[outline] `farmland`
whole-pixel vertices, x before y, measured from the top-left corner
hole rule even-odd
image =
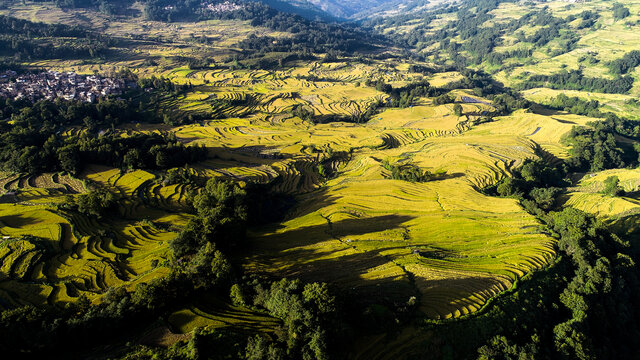
[[[124,198],[119,209],[122,219],[97,219],[59,210],[59,205],[85,188],[68,189],[74,180],[69,178],[61,180],[59,174],[46,174],[11,187],[11,181],[7,187],[16,193],[17,202],[0,204],[1,223],[0,234],[9,239],[3,242],[2,294],[3,306],[7,307],[17,304],[61,304],[74,301],[83,295],[96,302],[106,289],[117,286],[134,286],[138,283],[167,273],[161,262],[167,259],[167,244],[176,234],[167,229],[167,224],[179,226],[181,217],[146,209],[145,205],[133,197],[134,193],[141,191],[154,176],[147,173],[132,173],[121,176],[119,171],[108,170],[93,173],[86,178],[96,181],[106,178],[105,185],[121,194]],[[175,189],[170,189],[166,198],[161,195],[157,197],[159,201],[172,201],[167,199],[175,195]],[[44,178],[51,182],[47,185]]]
[[[604,219],[615,220],[635,215],[638,211],[638,203],[636,197],[639,185],[638,170],[623,169],[625,170],[608,170],[588,175],[583,178],[572,192],[568,193],[567,204],[598,216]],[[604,181],[610,176],[616,176],[619,180],[619,186],[626,193],[618,196],[611,196],[602,193],[604,189]]]
[[[34,355],[72,338],[80,344],[73,356],[90,357],[108,342],[107,356],[133,358],[249,357],[252,352],[279,359],[330,358],[389,359],[419,357],[434,349],[433,358],[464,358],[507,349],[522,353],[549,345],[549,355],[577,356],[581,339],[592,336],[600,315],[610,313],[608,297],[626,294],[621,306],[632,302],[633,267],[638,208],[640,131],[637,125],[637,68],[615,76],[608,64],[636,47],[637,4],[630,0],[631,15],[621,22],[606,8],[590,27],[579,28],[603,2],[587,2],[582,9],[558,2],[543,3],[413,4],[409,13],[389,9],[361,24],[325,24],[278,12],[265,5],[243,2],[221,5],[231,13],[207,13],[205,3],[176,2],[169,7],[154,0],[123,4],[126,11],[108,8],[104,5],[59,6],[51,2],[11,1],[0,7],[0,15],[48,24],[18,23],[30,30],[18,35],[7,21],[0,42],[15,36],[32,50],[7,49],[0,53],[0,65],[26,72],[46,70],[122,78],[132,89],[91,103],[0,101],[0,171],[0,331],[8,336],[15,320],[23,333],[49,334]],[[77,51],[59,58],[37,51],[53,43]],[[563,107],[551,104],[562,94],[594,103]],[[483,54],[484,38],[465,32],[466,23],[484,18],[474,29],[493,41]],[[558,35],[545,42],[534,38],[553,28]],[[109,333],[103,342],[89,339],[95,329]],[[0,350],[24,351],[0,342]],[[618,188],[610,189],[611,176],[619,178]],[[571,80],[554,81],[575,69]],[[342,38],[322,33],[333,28]]]
[[[436,105],[427,97],[411,108],[384,110],[366,124],[335,122],[317,125],[289,114],[295,106],[303,106],[315,116],[355,117],[374,103],[387,101],[388,95],[363,85],[367,79],[378,78],[399,87],[423,76],[389,62],[367,65],[354,62],[297,62],[285,70],[232,70],[146,67],[140,63],[129,61],[100,64],[98,70],[128,66],[141,76],[152,75],[165,77],[175,83],[193,85],[192,89],[176,97],[167,97],[162,106],[184,116],[197,113],[214,118],[170,129],[183,142],[208,146],[211,159],[192,167],[197,174],[274,184],[276,191],[300,195],[299,203],[284,223],[250,231],[251,252],[240,259],[246,272],[274,273],[316,281],[328,281],[364,294],[389,296],[395,301],[406,301],[413,296],[420,297],[420,308],[431,318],[451,318],[473,313],[528,272],[541,268],[554,256],[554,240],[542,233],[536,220],[525,212],[512,200],[491,198],[477,191],[495,183],[528,158],[534,158],[537,145],[559,157],[566,151],[559,139],[577,121],[583,125],[587,120],[569,115],[550,116],[517,113],[477,127],[453,113],[452,105]],[[108,287],[162,274],[162,267],[151,268],[151,262],[162,263],[172,233],[154,227],[164,223],[166,215],[147,207],[180,208],[186,192],[180,185],[154,185],[154,174],[138,171],[125,174],[116,169],[93,168],[80,176],[110,189],[122,197],[119,213],[128,220],[110,224],[98,224],[77,216],[65,219],[46,206],[34,215],[37,222],[71,232],[45,236],[55,243],[66,241],[57,251],[76,251],[64,264],[68,274],[90,266],[89,286],[70,285],[95,296]],[[424,184],[413,184],[391,179],[380,163],[387,158],[396,163],[412,162],[424,168],[445,171],[449,178]],[[151,22],[141,24],[150,36],[172,41],[173,48],[191,34],[188,25],[148,31],[157,25]],[[338,175],[330,180],[321,178],[316,166],[336,152],[349,153],[349,157],[331,164]],[[83,74],[97,69],[92,65],[76,65],[64,61],[33,64]],[[113,35],[134,33],[131,23],[109,22],[104,23],[104,31]],[[473,115],[492,110],[487,99],[463,105],[463,112]],[[439,87],[461,78],[457,73],[433,74],[429,79]],[[27,200],[44,204],[60,202],[62,195],[42,195]],[[16,16],[29,18],[49,9],[17,9]],[[203,23],[197,29],[206,33],[207,25],[227,34],[234,33],[222,29],[223,23]],[[65,276],[53,274],[27,274],[33,278],[49,276],[48,281]],[[474,95],[459,89],[451,94],[458,99]],[[5,233],[12,235],[18,226],[7,221]],[[102,239],[100,233],[115,232],[116,239]],[[37,294],[52,291],[38,284]],[[340,263],[340,272],[327,271]],[[95,24],[98,20],[93,14],[87,20]],[[238,42],[232,37],[224,41]],[[40,230],[28,234],[38,236]]]
[[[536,143],[527,137],[543,126],[548,145],[561,150],[560,135],[571,127],[544,116],[531,114],[528,127],[519,126],[523,134],[515,136],[494,130],[527,114],[518,114],[468,130],[461,128],[448,106],[424,106],[403,110],[389,110],[365,125],[335,123],[311,126],[299,119],[292,118],[279,121],[259,118],[217,121],[177,129],[177,135],[210,146],[217,145],[216,159],[208,164],[211,168],[223,162],[229,164],[222,170],[207,170],[242,178],[268,179],[278,176],[283,180],[277,186],[284,190],[304,193],[290,220],[283,223],[275,231],[270,228],[252,231],[251,247],[256,254],[245,259],[247,271],[271,271],[314,280],[330,280],[354,289],[388,285],[399,299],[421,293],[425,311],[436,319],[459,316],[478,310],[489,298],[509,288],[514,281],[530,271],[541,267],[554,255],[553,240],[538,232],[538,224],[512,201],[496,199],[479,194],[477,189],[490,185],[508,175],[523,159],[535,157]],[[413,161],[422,167],[447,171],[451,178],[426,184],[408,184],[388,178],[388,172],[380,165],[383,158],[399,162]],[[328,151],[345,151],[351,154],[350,161],[338,165],[339,176],[323,183],[313,173],[313,166],[301,165],[326,156]],[[492,233],[498,227],[506,236],[493,237],[496,243],[487,243],[483,232]],[[327,272],[330,262],[343,264],[338,273]],[[285,159],[264,159],[276,149]],[[305,233],[306,241],[300,242],[300,233]],[[233,161],[242,162],[244,166],[233,166]],[[476,105],[465,105],[470,112]],[[405,111],[403,116],[393,113]],[[555,138],[548,135],[557,131]]]
[[[383,294],[398,301],[420,296],[422,310],[432,318],[457,317],[477,311],[494,296],[510,288],[515,281],[531,271],[543,267],[554,255],[553,240],[539,231],[539,224],[512,200],[491,198],[477,191],[505,177],[525,159],[534,157],[538,145],[560,156],[565,150],[559,139],[575,122],[584,123],[588,120],[572,115],[549,116],[518,113],[476,127],[453,113],[452,105],[434,105],[428,97],[409,109],[387,109],[365,124],[333,123],[315,124],[287,114],[296,104],[311,108],[315,116],[355,116],[375,101],[384,101],[387,95],[353,83],[371,76],[371,67],[313,63],[284,73],[264,71],[201,71],[173,70],[165,74],[175,82],[192,82],[194,89],[162,105],[187,113],[215,113],[229,117],[171,129],[181,141],[209,147],[210,159],[192,168],[199,174],[266,183],[274,181],[276,191],[302,195],[297,208],[275,231],[270,227],[250,231],[251,253],[241,260],[247,272],[276,273],[316,281],[329,281],[365,294]],[[123,174],[119,170],[94,168],[80,176],[109,188],[123,197],[120,214],[132,220],[163,224],[163,216],[137,200],[141,197],[164,208],[179,207],[186,191],[179,185],[152,185],[155,175],[140,171]],[[172,234],[132,224],[105,224],[105,232],[117,227],[121,242],[102,246],[99,255],[111,260],[128,259],[122,266],[133,271],[119,279],[133,285],[141,274],[152,277],[151,260],[163,261],[163,250]],[[412,162],[424,168],[445,171],[449,178],[425,184],[413,184],[391,179],[381,163],[385,158],[397,163]],[[317,172],[317,164],[337,152],[349,153],[349,158],[332,163],[339,176],[325,181]],[[471,114],[492,110],[480,102],[463,104],[463,112]],[[87,243],[96,231],[71,235],[70,244]],[[253,100],[216,108],[209,100],[235,100],[249,97]],[[340,82],[297,80],[293,74],[330,77]],[[87,219],[73,218],[58,224],[69,227],[91,226]],[[345,264],[338,273],[327,272],[332,263]],[[82,263],[68,265],[80,268],[89,261],[79,254]],[[103,289],[118,283],[118,276],[111,274],[114,283],[101,285]],[[471,96],[463,91],[452,94],[459,98]],[[55,203],[56,197],[37,200]],[[98,292],[99,286],[86,290]],[[299,233],[306,234],[302,242]]]

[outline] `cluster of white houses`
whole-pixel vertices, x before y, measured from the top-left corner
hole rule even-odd
[[[214,3],[204,2],[202,4],[203,8],[204,8],[215,13],[222,13],[235,11],[240,10],[244,8],[244,6],[228,1],[226,1],[222,3],[212,4]]]
[[[92,75],[82,75],[71,72],[58,72],[50,71],[32,74],[23,74],[19,75],[15,72],[10,70],[0,73],[0,97],[8,98],[16,100],[23,99],[27,99],[34,101],[41,99],[45,99],[52,100],[57,98],[61,98],[67,100],[77,100],[89,102],[93,102],[98,98],[114,94],[121,94],[128,86],[123,79],[108,78]]]

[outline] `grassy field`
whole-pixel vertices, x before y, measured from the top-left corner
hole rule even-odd
[[[640,1],[624,1],[624,6],[630,9],[631,16],[621,20],[614,20],[611,9],[611,3],[603,1],[594,1],[583,3],[578,6],[573,6],[561,1],[555,1],[531,5],[504,3],[500,4],[498,9],[491,12],[498,22],[508,19],[517,19],[533,9],[549,8],[555,17],[565,17],[571,15],[578,15],[584,11],[593,11],[600,16],[595,27],[575,31],[579,38],[576,47],[570,52],[554,56],[548,51],[557,46],[560,40],[551,41],[549,45],[533,54],[534,62],[522,62],[514,67],[496,74],[496,79],[508,85],[516,85],[521,77],[533,74],[543,74],[547,75],[567,70],[585,69],[585,73],[592,77],[613,78],[606,65],[610,61],[621,57],[627,52],[637,49],[640,44],[639,26],[637,22],[640,18],[637,14],[640,12]],[[598,62],[588,64],[579,60],[585,55],[593,55]],[[529,27],[516,30],[529,34],[533,30]],[[637,85],[629,93],[634,96],[638,94]],[[506,44],[510,44],[509,33],[504,38]],[[607,95],[593,94],[594,98]],[[637,79],[637,72],[633,71],[632,75]]]

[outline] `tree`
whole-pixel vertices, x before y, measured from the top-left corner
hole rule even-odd
[[[81,161],[79,156],[77,147],[73,145],[71,145],[60,148],[57,153],[59,163],[62,170],[72,175],[76,175],[80,171],[81,165]]]
[[[619,178],[616,176],[609,176],[604,182],[604,188],[602,191],[603,194],[610,196],[618,196],[624,193],[624,191],[619,185]]]
[[[330,294],[328,286],[326,283],[313,283],[309,284],[306,284],[302,293],[305,303],[311,303],[317,308],[320,313],[330,313],[336,310],[336,301],[335,297]]]
[[[620,20],[630,16],[630,12],[628,8],[619,3],[615,3],[613,6],[613,16],[615,20]]]
[[[193,207],[198,215],[189,221],[182,231],[170,244],[176,258],[189,254],[198,254],[203,256],[199,264],[203,267],[207,262],[215,259],[215,254],[212,250],[205,254],[200,254],[209,245],[213,243],[222,248],[235,244],[245,233],[245,225],[247,218],[246,191],[231,181],[212,178],[207,183],[204,189],[193,199]],[[224,263],[218,262],[214,264],[209,263],[211,267],[225,268]]]
[[[76,201],[77,209],[80,213],[101,218],[114,208],[117,204],[115,195],[105,190],[96,190],[79,196]]]
[[[509,177],[507,177],[497,186],[496,191],[500,196],[521,196],[522,194],[520,191],[520,182],[516,179]]]
[[[454,102],[454,98],[448,94],[443,94],[439,96],[438,96],[433,100],[434,104],[439,105],[446,104]]]
[[[247,218],[246,191],[242,189],[236,184],[227,180],[219,180],[214,178],[208,181],[202,192],[194,198],[194,206],[201,221],[205,232],[213,236],[211,240],[215,241],[219,244],[223,244],[228,242],[232,242],[237,235],[244,232],[239,230],[242,228]]]
[[[459,104],[455,104],[453,107],[454,114],[459,117],[463,115],[463,109],[461,105]]]
[[[530,197],[535,201],[538,206],[544,210],[549,210],[553,208],[556,202],[557,196],[561,191],[559,188],[552,187],[548,188],[537,188],[533,189],[530,193]]]
[[[242,306],[246,305],[246,302],[244,293],[242,288],[239,284],[235,284],[231,286],[230,291],[230,298],[233,304],[238,306]]]
[[[123,166],[130,170],[133,169],[137,169],[143,166],[144,166],[143,163],[142,156],[139,149],[135,148],[137,149],[131,149],[127,152],[123,158]]]

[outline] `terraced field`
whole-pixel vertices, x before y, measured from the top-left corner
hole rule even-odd
[[[176,311],[169,316],[168,321],[175,331],[181,333],[188,333],[197,327],[207,328],[230,327],[252,332],[259,332],[271,334],[280,323],[279,320],[243,307],[235,306],[227,304],[216,298],[208,298],[201,301],[196,305],[189,308]]]
[[[612,221],[635,215],[640,214],[640,201],[638,198],[638,190],[640,190],[640,171],[636,169],[616,169],[603,171],[597,173],[585,175],[576,187],[570,189],[567,195],[566,204],[581,210],[595,215],[603,219]],[[604,189],[604,180],[610,176],[617,176],[620,181],[619,185],[626,193],[621,196],[610,196],[599,193]],[[630,226],[626,228],[635,228],[635,226]]]
[[[247,271],[297,277],[312,281],[329,281],[362,296],[404,302],[417,295],[422,310],[432,318],[458,317],[479,310],[490,298],[511,287],[514,281],[529,272],[545,265],[554,254],[554,240],[543,233],[538,222],[520,208],[515,200],[484,196],[478,190],[501,179],[526,158],[532,158],[540,147],[559,157],[568,151],[559,139],[575,124],[583,124],[593,119],[565,114],[547,115],[520,112],[480,125],[455,116],[450,105],[432,106],[426,98],[423,105],[401,110],[386,110],[366,124],[333,123],[313,125],[294,117],[260,114],[251,118],[218,120],[176,128],[180,140],[206,144],[215,158],[197,167],[198,171],[211,175],[276,182],[281,190],[299,195],[299,204],[283,223],[251,231],[249,253],[242,260]],[[413,183],[390,179],[390,174],[382,165],[383,160],[398,163],[410,162],[431,171],[444,170],[448,175],[442,179],[425,183]],[[315,165],[340,150],[351,155],[337,165],[338,177],[325,181],[319,180]],[[465,113],[479,113],[490,109],[489,101],[463,105]]]
[[[214,21],[189,24],[171,24],[117,19],[109,22],[99,15],[87,15],[83,20],[111,35],[133,34],[147,37],[144,42],[133,41],[121,54],[98,65],[78,61],[52,60],[29,64],[67,71],[108,73],[127,67],[142,77],[161,76],[179,84],[193,85],[188,91],[163,97],[160,105],[177,119],[199,114],[197,123],[171,128],[167,125],[121,125],[125,131],[174,131],[180,142],[207,145],[210,158],[190,168],[198,177],[221,177],[272,184],[275,191],[296,195],[300,201],[284,222],[250,230],[248,251],[239,259],[246,271],[330,282],[362,297],[404,303],[415,295],[423,312],[435,320],[458,317],[478,311],[493,297],[509,288],[522,276],[545,265],[554,254],[554,240],[542,231],[538,222],[511,199],[489,197],[478,191],[506,177],[524,160],[541,154],[553,162],[569,155],[560,138],[574,126],[597,120],[558,112],[538,113],[521,111],[478,125],[475,121],[494,110],[489,100],[475,96],[471,89],[451,91],[464,115],[456,117],[452,104],[435,105],[432,98],[423,98],[405,110],[385,108],[365,123],[305,121],[291,114],[297,106],[324,120],[357,119],[376,103],[388,104],[389,96],[363,84],[379,78],[397,88],[423,79],[441,87],[464,78],[457,71],[426,75],[409,71],[413,62],[398,60],[373,60],[365,64],[354,60],[289,62],[278,70],[226,69],[222,60],[232,55],[238,42],[250,35],[291,36],[237,22]],[[17,198],[7,197],[0,207],[0,234],[7,237],[0,248],[3,261],[0,284],[0,306],[21,303],[65,303],[85,294],[95,301],[111,286],[135,284],[166,273],[167,243],[189,218],[184,212],[187,194],[193,187],[165,184],[159,175],[143,171],[128,172],[92,166],[79,178],[108,189],[119,196],[119,210],[116,219],[99,220],[58,209],[65,196],[77,196],[86,190],[82,181],[55,174],[36,177],[6,176],[0,182],[3,191],[17,190]],[[184,333],[198,326],[234,326],[269,329],[274,321],[237,307],[197,305],[174,313],[168,322]],[[446,176],[421,184],[394,180],[384,163],[412,164]],[[611,205],[579,191],[568,202],[587,209],[594,202],[622,214],[633,209],[630,199],[614,199]],[[515,77],[519,71],[542,72],[541,63],[562,66],[560,59],[535,54],[537,62],[518,68],[508,77]],[[201,53],[217,63],[192,70],[176,58]],[[17,17],[35,17],[49,5],[27,6],[15,5]],[[610,107],[626,111],[624,100],[599,96]],[[526,92],[528,98],[543,101],[553,94],[536,89]],[[432,23],[432,31],[454,19],[455,15],[443,14]],[[503,4],[497,13],[506,20],[518,5]],[[46,18],[52,22],[70,22],[69,14],[57,13],[60,20]],[[198,44],[193,38],[207,37],[217,45]],[[410,24],[398,32],[411,31]],[[67,135],[81,130],[68,129]]]
[[[247,268],[253,271],[272,271],[291,276],[301,276],[310,280],[329,280],[368,295],[389,297],[401,301],[419,293],[423,310],[435,319],[458,316],[477,310],[492,296],[510,287],[511,282],[529,271],[544,265],[553,253],[553,241],[539,232],[537,222],[521,210],[514,201],[483,196],[476,191],[474,181],[480,174],[456,172],[467,159],[450,154],[446,161],[452,165],[439,165],[452,173],[450,179],[421,184],[386,179],[384,170],[374,156],[401,154],[398,149],[359,154],[344,168],[343,175],[327,183],[327,187],[307,195],[290,219],[276,228],[269,228],[253,233],[252,246],[256,255],[247,258]],[[421,145],[446,148],[452,145],[449,141],[434,141],[435,145],[425,142],[414,144],[416,148]],[[414,157],[421,164],[442,158],[440,153],[431,158]],[[496,168],[492,175],[505,174]],[[523,151],[519,155],[524,157],[532,153]],[[488,153],[485,158],[494,160]]]
[[[132,288],[136,284],[166,274],[169,270],[161,264],[168,257],[168,243],[176,234],[168,229],[186,223],[187,218],[181,213],[173,214],[153,209],[143,195],[149,188],[154,188],[154,200],[174,210],[180,209],[172,202],[180,200],[181,191],[175,187],[150,186],[155,175],[140,171],[121,175],[119,170],[93,168],[86,177],[120,194],[120,216],[100,219],[61,209],[57,206],[65,201],[65,196],[77,196],[78,192],[85,191],[80,180],[56,174],[46,174],[36,177],[25,177],[8,176],[1,180],[7,190],[11,190],[10,195],[3,196],[0,208],[0,306],[4,308],[24,304],[62,304],[73,301],[83,295],[94,301],[99,301],[100,296],[109,288],[123,285]]]
[[[510,288],[518,278],[545,265],[554,254],[554,240],[543,233],[537,221],[521,209],[515,200],[494,198],[480,194],[479,190],[504,178],[525,159],[537,156],[540,150],[551,159],[567,157],[567,149],[559,140],[573,125],[583,125],[595,119],[560,113],[519,112],[475,126],[475,120],[494,110],[489,101],[463,89],[452,92],[466,115],[455,116],[452,104],[434,105],[432,99],[424,98],[408,109],[386,109],[364,124],[337,122],[312,124],[290,114],[294,106],[301,105],[319,115],[358,116],[372,103],[386,100],[386,95],[368,87],[356,86],[355,82],[372,77],[366,65],[311,63],[284,71],[246,70],[205,70],[173,69],[164,75],[177,82],[195,84],[192,90],[178,97],[168,97],[163,105],[179,112],[205,114],[209,120],[171,129],[182,143],[204,144],[209,150],[209,159],[193,166],[191,171],[201,177],[221,177],[272,184],[274,190],[299,196],[299,204],[283,223],[251,231],[247,254],[241,260],[246,271],[300,277],[306,280],[332,282],[365,298],[384,298],[401,303],[416,295],[424,314],[439,319],[463,316],[481,309],[490,298]],[[119,284],[133,284],[162,274],[167,242],[175,235],[166,226],[185,223],[184,207],[187,192],[194,189],[179,185],[165,185],[157,175],[142,171],[123,173],[117,169],[92,167],[80,177],[110,189],[120,197],[120,222],[97,224],[86,218],[63,216],[50,224],[70,228],[69,245],[55,250],[67,254],[55,271],[41,275],[43,282],[30,285],[34,294],[49,294],[62,277],[75,291],[55,292],[55,296],[32,295],[32,301],[67,299],[86,292],[96,300],[107,287]],[[428,170],[446,172],[446,177],[423,184],[394,180],[382,164],[385,160],[395,164],[412,163]],[[179,313],[175,327],[183,330],[195,323],[216,325],[221,317],[196,307]],[[52,205],[74,186],[31,191],[30,203],[40,203],[49,213],[57,214]],[[400,84],[418,75],[395,69],[387,72],[388,81]],[[0,183],[6,190],[37,182],[16,177]],[[456,72],[432,77],[443,84],[460,78]],[[7,299],[21,298],[27,290],[7,292]],[[127,131],[158,131],[154,128],[126,126]],[[328,180],[323,174],[329,168],[336,176]],[[24,281],[4,282],[26,286]],[[26,243],[14,248],[27,249],[30,245]],[[64,183],[51,177],[51,184]]]
[[[300,104],[317,116],[335,115],[340,116],[357,116],[365,112],[370,105],[387,99],[386,95],[364,86],[356,86],[355,82],[363,82],[371,78],[383,78],[390,83],[402,86],[414,75],[397,71],[385,72],[375,66],[351,65],[344,63],[320,63],[314,62],[310,64],[301,64],[293,69],[282,71],[250,70],[192,70],[180,68],[162,74],[176,83],[195,85],[195,90],[179,98],[170,98],[164,103],[165,107],[178,109],[186,113],[191,112],[213,114],[217,116],[240,117],[255,113],[276,114],[287,113]]]

